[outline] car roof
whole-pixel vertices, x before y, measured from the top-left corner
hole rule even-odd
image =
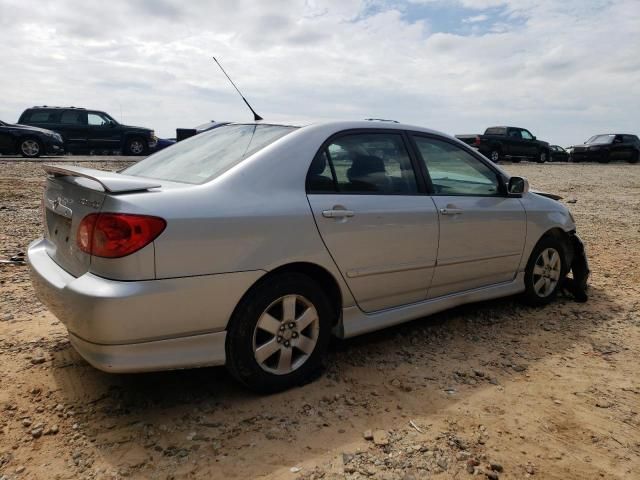
[[[372,119],[373,120],[332,120],[310,121],[282,121],[272,122],[264,120],[262,121],[232,122],[231,125],[249,125],[247,124],[284,126],[300,128],[317,127],[332,127],[337,130],[374,129],[407,130],[454,138],[450,135],[439,131],[419,126],[392,121]]]
[[[53,110],[60,109],[65,109],[86,110],[86,108],[82,107],[68,106],[70,107],[52,106],[43,105],[41,106],[34,106],[29,108],[28,110],[39,109],[49,109]]]

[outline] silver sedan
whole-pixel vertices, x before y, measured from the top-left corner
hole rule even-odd
[[[29,245],[28,255],[33,283],[40,299],[66,325],[73,346],[91,365],[109,372],[134,372],[225,364],[240,382],[258,391],[275,391],[305,382],[321,367],[331,335],[347,338],[418,318],[458,305],[517,293],[534,306],[546,304],[556,296],[577,255],[585,256],[571,214],[560,202],[532,192],[524,178],[512,177],[481,155],[450,136],[419,127],[373,120],[292,126],[261,123],[230,124],[185,140],[116,173],[70,166],[44,166],[49,175],[44,194],[45,236]]]

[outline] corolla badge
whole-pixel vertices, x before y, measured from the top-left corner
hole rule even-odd
[[[100,207],[100,202],[91,200],[85,198],[81,198],[78,202],[82,205],[91,207],[95,209],[99,209]]]

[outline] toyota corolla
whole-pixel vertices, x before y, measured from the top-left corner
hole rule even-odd
[[[512,176],[458,140],[432,130],[396,123],[357,121],[294,126],[261,123],[229,124],[181,142],[116,173],[71,166],[44,166],[49,175],[44,192],[44,237],[33,242],[27,251],[32,279],[40,300],[66,325],[72,345],[90,364],[109,372],[137,372],[224,364],[242,384],[259,391],[275,391],[306,382],[322,365],[331,334],[343,339],[421,317],[465,303],[518,294],[531,304],[543,305],[553,300],[573,266],[574,280],[586,284],[588,268],[572,215],[560,202],[529,191],[527,179]]]

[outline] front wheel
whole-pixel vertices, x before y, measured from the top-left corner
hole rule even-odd
[[[541,151],[539,155],[538,163],[546,163],[548,159],[548,155],[547,151]]]
[[[536,306],[540,306],[548,304],[556,297],[562,281],[567,272],[566,251],[564,244],[559,240],[553,237],[544,237],[538,243],[534,249],[530,257],[525,270],[525,291],[523,297],[524,301],[530,305]]]
[[[227,334],[226,353],[227,368],[236,379],[252,390],[265,393],[271,393],[307,383],[324,365],[334,314],[330,301],[320,286],[308,276],[297,273],[284,273],[261,282],[248,293],[239,304],[230,321]]]
[[[135,137],[128,140],[126,144],[125,150],[125,154],[136,156],[142,155],[146,154],[148,150],[148,146],[146,141],[142,138],[138,137]]]
[[[20,141],[19,145],[19,149],[22,156],[26,158],[36,158],[43,154],[44,150],[43,146],[39,140],[32,138],[27,138]]]

